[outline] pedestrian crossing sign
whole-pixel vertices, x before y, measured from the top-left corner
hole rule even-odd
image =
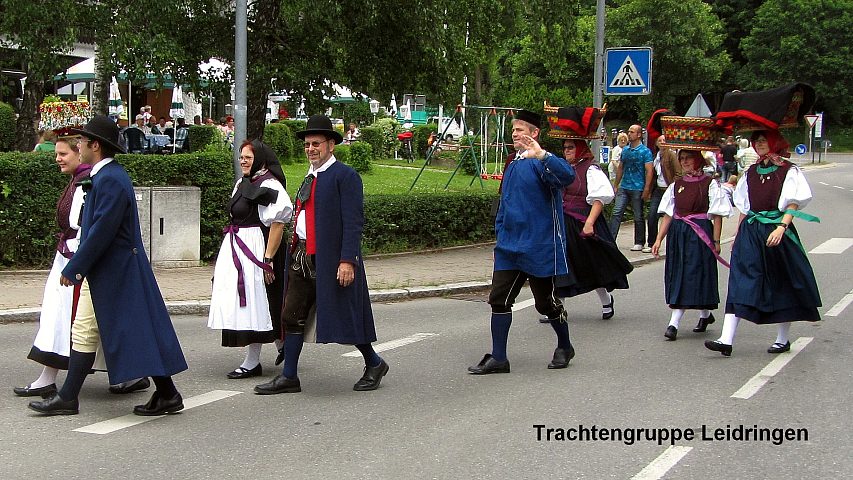
[[[651,93],[652,62],[652,49],[648,47],[632,47],[630,48],[612,48],[606,50],[605,59],[605,95],[647,95]]]

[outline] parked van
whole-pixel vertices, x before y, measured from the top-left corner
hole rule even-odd
[[[442,121],[439,125],[439,117],[433,116],[428,119],[428,122],[438,124],[438,129],[437,134],[445,133],[445,141],[458,141],[465,133],[462,128],[459,120],[452,117],[442,117]]]

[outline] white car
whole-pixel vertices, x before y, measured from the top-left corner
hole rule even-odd
[[[439,121],[439,117],[433,116],[428,119],[428,123],[433,123],[438,124],[438,130],[436,134],[445,133],[445,141],[458,141],[465,134],[460,124],[461,122],[451,117],[442,117],[440,124]]]

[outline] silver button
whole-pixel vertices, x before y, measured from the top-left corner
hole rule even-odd
[[[135,247],[133,249],[132,247],[132,252],[135,256],[137,253],[137,248]]]
[[[82,281],[83,278],[81,274],[80,275],[79,273],[75,275],[75,279],[79,281]]]

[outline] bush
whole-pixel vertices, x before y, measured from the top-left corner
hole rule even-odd
[[[358,141],[350,145],[349,159],[348,164],[361,174],[369,172],[371,167],[371,159],[373,158],[372,147],[369,143]]]
[[[70,178],[59,172],[52,154],[37,152],[0,154],[0,231],[5,232],[0,238],[0,266],[20,268],[33,267],[47,267],[53,259],[56,240],[55,204]],[[168,155],[118,155],[116,159],[126,167],[135,185],[143,186],[184,185],[198,186],[201,190],[201,257],[207,261],[216,255],[222,238],[222,229],[227,222],[226,206],[234,185],[232,160],[230,154],[191,153]]]
[[[292,131],[287,125],[280,123],[272,123],[265,126],[263,134],[263,140],[276,154],[281,164],[292,164],[296,153],[295,148],[297,141]]]
[[[12,106],[6,103],[0,102],[0,151],[9,151],[13,149],[15,140],[16,122],[16,118],[14,110]]]
[[[425,158],[430,134],[437,131],[438,125],[434,123],[430,123],[425,125],[420,125],[413,128],[413,147],[415,155],[419,158]]]
[[[372,145],[374,149],[374,158],[393,158],[395,152],[399,147],[400,143],[396,136],[399,131],[399,124],[394,118],[384,118],[376,121],[372,126],[380,129],[382,142],[379,146],[380,150],[378,152],[376,146]]]
[[[208,145],[214,144],[218,138],[221,138],[221,135],[217,135],[219,132],[218,128],[214,126],[204,125],[193,125],[189,127],[188,138],[191,152],[203,151],[207,149]]]
[[[359,141],[368,143],[372,146],[373,159],[380,158],[379,154],[382,150],[384,142],[382,135],[382,131],[379,127],[372,126],[361,128],[360,131],[361,135]]]
[[[495,193],[490,193],[440,193],[397,195],[370,195],[365,197],[365,224],[363,240],[364,251],[369,253],[395,251],[409,251],[483,242],[494,240],[494,223],[490,212]]]
[[[347,164],[349,164],[350,152],[350,145],[339,144],[341,145],[335,145],[334,155],[337,160]]]
[[[303,120],[286,119],[282,119],[277,123],[286,125],[290,128],[295,137],[295,133],[306,129],[307,122]]]

